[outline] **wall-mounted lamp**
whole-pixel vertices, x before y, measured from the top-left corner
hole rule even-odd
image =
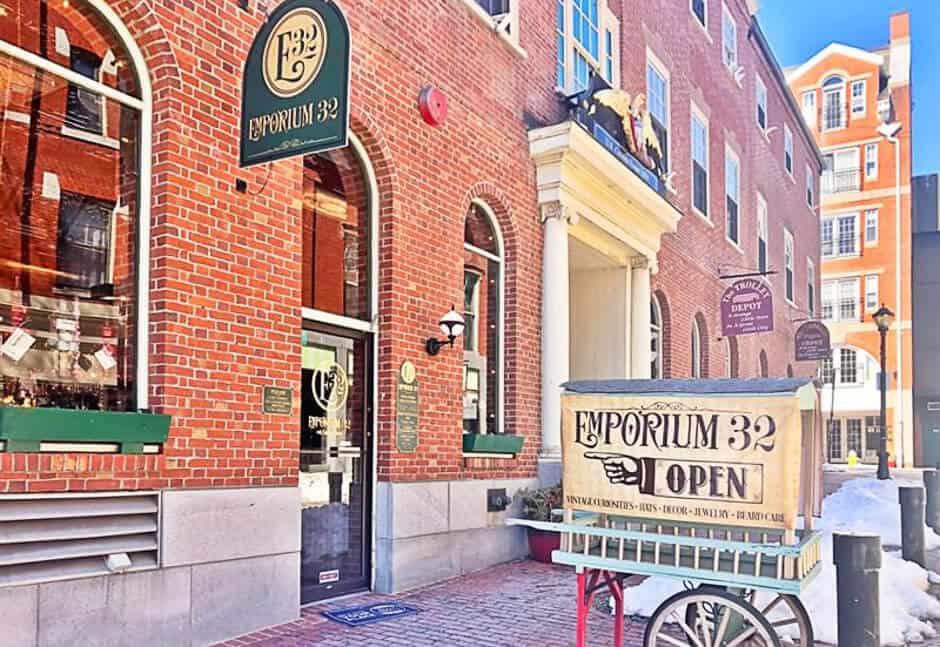
[[[456,338],[463,334],[465,327],[465,322],[463,317],[452,306],[451,310],[442,317],[439,323],[440,328],[443,334],[447,336],[447,340],[439,340],[435,338],[428,339],[426,343],[426,349],[429,355],[434,356],[440,352],[441,348],[447,345],[453,345]]]

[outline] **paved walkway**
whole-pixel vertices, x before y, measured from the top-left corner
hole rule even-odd
[[[355,647],[376,645],[400,647],[570,647],[574,643],[576,584],[573,569],[525,561],[501,565],[436,585],[395,596],[371,594],[347,598],[337,603],[305,607],[300,620],[224,643],[225,647],[296,647],[314,645],[326,647]],[[358,606],[394,598],[422,610],[418,614],[351,629],[325,618],[319,612],[334,607]],[[612,645],[613,619],[608,613],[593,611],[590,617],[589,645]],[[644,623],[627,622],[624,644],[631,647],[641,645]]]
[[[219,647],[370,647],[570,647],[574,644],[575,614],[575,576],[570,568],[524,561],[505,564],[436,585],[397,595],[365,594],[302,609],[302,619],[222,643]],[[352,629],[321,616],[323,610],[364,605],[389,600],[397,600],[419,609],[417,614]],[[589,620],[589,647],[612,646],[613,620],[606,608],[606,599],[599,594]],[[624,647],[641,647],[645,622],[626,621]],[[940,647],[940,639],[932,639],[916,647]]]
[[[299,620],[223,643],[224,647],[365,647],[370,646],[415,647],[571,647],[574,642],[576,585],[573,569],[524,561],[502,565],[432,586],[397,595],[364,594],[329,603],[304,608]],[[396,599],[421,610],[418,614],[352,629],[327,619],[320,612],[329,609],[363,605]],[[589,646],[612,645],[613,620],[606,608],[606,598],[599,594],[596,606],[604,609],[592,611],[589,622]],[[639,620],[626,623],[624,647],[641,647],[645,622]],[[827,494],[836,489],[846,480],[868,475],[865,470],[847,472],[827,472],[825,482]],[[895,478],[920,480],[919,472],[898,470]],[[940,647],[940,639],[933,639],[917,647]],[[930,562],[940,562],[940,553],[930,555]]]

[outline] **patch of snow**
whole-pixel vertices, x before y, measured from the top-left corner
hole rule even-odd
[[[811,617],[817,642],[837,644],[837,616],[836,569],[832,562],[832,533],[874,533],[881,536],[883,546],[897,546],[901,545],[898,486],[918,483],[892,480],[882,481],[872,478],[860,478],[845,482],[840,489],[826,498],[823,503],[822,518],[816,520],[815,527],[824,533],[822,541],[822,567],[818,575],[800,597]],[[940,582],[940,575],[924,569],[912,562],[903,561],[898,550],[887,550],[883,554],[880,582],[881,638],[884,646],[923,641],[938,634],[926,620],[940,618],[940,602],[927,592],[929,584]],[[682,581],[665,578],[649,578],[641,584],[625,591],[625,614],[649,617],[666,598],[684,588]],[[940,548],[940,538],[929,528],[924,528],[927,550]],[[761,609],[769,603],[771,594],[758,595],[757,606]]]

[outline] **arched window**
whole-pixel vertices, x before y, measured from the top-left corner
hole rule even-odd
[[[725,376],[729,378],[734,378],[738,377],[738,366],[739,362],[738,353],[738,344],[735,336],[725,337],[727,346],[726,350],[725,371]]]
[[[768,358],[766,352],[762,349],[759,354],[759,376],[766,379],[769,375],[768,362]]]
[[[787,377],[789,378],[793,378],[794,376],[794,372],[793,368],[791,364],[788,364],[787,369]]]
[[[698,316],[693,321],[691,339],[691,377],[696,378],[700,378],[704,377],[704,364],[703,333]]]
[[[823,130],[829,130],[842,128],[846,126],[845,79],[838,75],[832,75],[823,81],[823,104],[822,108]]]
[[[463,423],[464,433],[503,433],[503,418],[504,396],[502,387],[504,367],[504,250],[502,237],[493,211],[483,201],[473,200],[465,219],[464,259],[464,295],[463,312],[466,323],[464,342]]]
[[[654,294],[651,300],[650,306],[651,308],[650,318],[651,326],[651,364],[650,377],[653,379],[659,379],[663,378],[663,323],[661,309],[658,300]]]
[[[62,3],[16,2],[10,18],[20,28],[3,30],[0,71],[0,229],[0,333],[4,350],[0,358],[0,406],[30,406],[124,411],[147,407],[147,333],[151,156],[150,125],[152,108],[150,83],[141,54],[115,13],[101,0],[77,0]]]

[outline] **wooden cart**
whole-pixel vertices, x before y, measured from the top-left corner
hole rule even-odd
[[[508,523],[561,533],[561,548],[553,553],[553,562],[573,566],[578,578],[577,647],[585,647],[588,610],[597,591],[607,587],[615,603],[615,646],[623,645],[624,578],[634,574],[675,578],[688,583],[685,590],[665,600],[648,620],[644,647],[776,647],[814,644],[810,618],[797,596],[819,572],[821,534],[812,530],[812,521],[821,504],[822,445],[815,384],[809,379],[756,380],[639,380],[571,382],[563,395],[562,465],[564,492],[563,523],[512,519]]]

